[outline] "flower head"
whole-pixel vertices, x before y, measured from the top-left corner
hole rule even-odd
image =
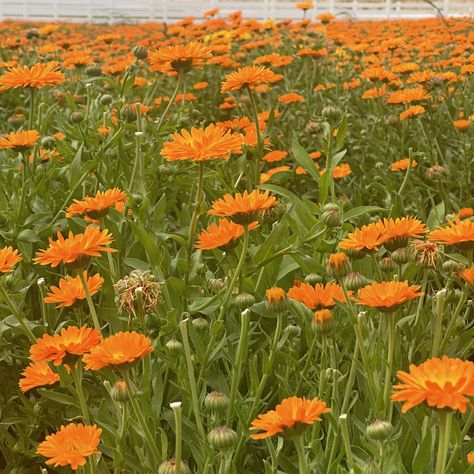
[[[286,292],[281,288],[277,287],[273,287],[266,290],[265,296],[266,304],[267,309],[278,312],[282,312],[288,308],[288,298]]]
[[[77,266],[82,267],[87,262],[89,257],[94,256],[100,256],[101,252],[115,252],[115,249],[105,247],[112,242],[112,238],[107,229],[101,231],[97,226],[90,226],[85,229],[84,233],[74,234],[70,231],[68,237],[64,238],[58,231],[56,241],[49,237],[49,248],[45,250],[39,250],[36,254],[35,263],[42,265],[49,265],[55,267],[62,263],[73,267]]]
[[[79,275],[75,277],[67,276],[59,280],[59,287],[53,286],[50,288],[50,292],[45,296],[44,301],[47,303],[56,304],[56,308],[73,306],[78,300],[84,300],[86,297],[85,291]],[[97,293],[105,280],[98,274],[88,277],[86,271],[83,271],[84,277],[87,284],[90,296],[92,296]]]
[[[34,65],[30,68],[27,66],[19,66],[10,69],[0,77],[0,91],[21,87],[41,88],[45,86],[60,84],[64,82],[65,78],[63,73],[59,71],[59,66],[57,62],[51,62],[49,63],[39,63]]]
[[[194,68],[202,67],[212,56],[210,48],[199,42],[192,41],[187,44],[167,46],[159,49],[155,53],[150,53],[149,58],[151,66],[151,70],[164,72],[171,71],[184,73]]]
[[[18,250],[15,250],[10,246],[0,249],[0,273],[9,273],[13,271],[13,267],[23,258],[19,255]]]
[[[428,232],[428,230],[425,226],[419,219],[412,217],[404,217],[402,218],[390,219],[385,218],[382,222],[385,239],[384,246],[390,250],[406,246],[409,238],[419,238],[424,234]]]
[[[203,161],[213,159],[228,159],[232,153],[241,153],[243,140],[242,135],[233,133],[213,124],[212,124],[203,129],[191,128],[190,132],[184,129],[171,135],[171,141],[165,142],[161,154],[168,161],[186,160]]]
[[[118,367],[126,367],[143,358],[153,351],[150,339],[142,334],[133,331],[131,332],[120,332],[109,337],[103,340],[90,351],[84,358],[86,369],[93,370],[99,370],[105,367],[113,366]]]
[[[386,238],[383,226],[380,222],[376,222],[357,228],[339,243],[339,248],[343,250],[371,251],[376,250],[385,242]]]
[[[100,442],[100,437],[102,430],[95,425],[90,426],[81,424],[71,423],[65,426],[61,426],[60,430],[52,435],[48,435],[44,441],[38,446],[37,453],[49,458],[46,462],[47,465],[60,466],[70,466],[74,471],[87,462],[87,457],[98,453],[97,448]]]
[[[335,306],[337,301],[342,302],[344,301],[344,294],[341,287],[336,283],[328,283],[325,285],[318,283],[314,285],[314,286],[308,283],[299,283],[288,290],[288,296],[293,299],[300,302],[313,311],[317,309],[328,308]]]
[[[472,266],[468,268],[463,270],[460,274],[461,278],[472,287],[474,287],[474,266]]]
[[[280,404],[276,406],[275,410],[271,410],[255,419],[251,422],[251,429],[264,431],[260,433],[249,435],[253,439],[263,439],[278,434],[288,436],[299,433],[301,429],[305,428],[317,421],[321,421],[321,415],[332,411],[326,405],[326,403],[316,398],[311,400],[294,396],[283,400]]]
[[[440,409],[449,408],[464,413],[471,402],[468,397],[474,396],[474,363],[470,361],[464,361],[460,359],[444,356],[440,358],[432,358],[419,365],[410,365],[409,372],[398,371],[397,376],[402,382],[394,386],[395,390],[392,395],[392,400],[396,401],[405,402],[402,408],[403,414],[420,403],[426,403],[429,407]]]
[[[101,338],[99,331],[85,326],[79,328],[75,326],[71,326],[67,328],[62,328],[60,333],[52,335],[44,334],[42,338],[37,339],[36,343],[30,347],[30,359],[36,362],[48,362],[52,361],[56,366],[60,365],[65,361],[67,363],[69,359],[76,359],[90,351],[95,346],[100,342]]]
[[[391,164],[391,171],[397,172],[400,171],[406,171],[410,165],[410,161],[409,158],[404,158],[402,159],[397,161]],[[417,166],[417,162],[413,159],[411,162],[411,168],[415,168]]]
[[[11,149],[17,152],[22,152],[36,145],[40,137],[39,131],[33,130],[23,130],[18,132],[11,132],[7,135],[3,136],[0,136],[0,149]]]
[[[425,107],[418,105],[414,105],[409,107],[405,110],[406,111],[401,112],[399,116],[400,120],[404,120],[424,113],[426,111]]]
[[[211,224],[207,229],[203,230],[199,236],[197,247],[200,250],[209,250],[222,247],[225,247],[233,243],[244,234],[244,227],[226,219],[220,219],[217,224]],[[255,228],[257,224],[253,225],[249,226],[249,228]]]
[[[53,384],[59,381],[60,379],[59,375],[53,372],[47,362],[42,361],[40,362],[34,362],[24,369],[22,373],[22,377],[19,382],[19,386],[22,392],[24,393],[34,388]]]
[[[281,80],[283,76],[275,73],[263,66],[245,66],[247,67],[240,68],[235,72],[228,74],[225,81],[221,84],[221,92],[225,92],[235,90],[239,90],[246,87],[253,89],[263,84],[273,83]]]
[[[69,218],[78,215],[85,215],[90,218],[94,219],[98,219],[104,216],[108,211],[112,207],[119,203],[124,203],[127,199],[127,195],[118,188],[114,188],[103,191],[98,191],[94,197],[87,197],[82,200],[74,200],[74,203],[67,208],[66,217]]]
[[[430,233],[429,238],[430,241],[439,243],[445,245],[454,245],[460,249],[465,250],[474,248],[474,221],[468,220],[461,220],[455,215],[453,220],[449,221],[448,225],[444,227],[439,227]]]
[[[359,296],[358,303],[364,305],[374,308],[376,308],[384,312],[389,312],[394,310],[407,301],[422,295],[420,291],[420,286],[416,285],[409,285],[407,281],[402,282],[396,281],[391,281],[389,282],[375,282],[360,289],[358,296]]]

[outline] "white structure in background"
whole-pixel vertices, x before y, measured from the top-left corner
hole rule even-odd
[[[68,21],[109,22],[133,22],[156,21],[172,22],[190,16],[201,18],[204,12],[213,8],[221,9],[220,16],[225,16],[232,12],[240,10],[245,18],[268,19],[302,19],[302,12],[295,8],[296,1],[291,2],[275,0],[213,0],[143,0],[139,1],[129,0],[0,0],[0,18],[25,19],[49,21],[59,20]],[[308,17],[312,18],[321,13],[329,12],[340,18],[367,19],[396,18],[414,18],[435,17],[441,14],[445,16],[474,16],[474,0],[469,0],[461,2],[453,0],[432,0],[435,8],[422,0],[410,1],[389,0],[366,2],[357,0],[347,1],[326,0],[320,1],[315,0],[313,9],[308,12]]]

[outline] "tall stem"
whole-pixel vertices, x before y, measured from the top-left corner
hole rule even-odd
[[[305,454],[304,449],[304,444],[303,435],[298,436],[293,439],[295,446],[298,455],[299,469],[299,474],[308,474],[309,472]]]
[[[84,275],[85,272],[81,269],[78,273],[85,292],[86,298],[88,305],[93,321],[95,329],[101,333],[101,329],[98,317],[96,312],[95,307],[90,294],[87,282]]]
[[[254,123],[255,123],[257,140],[257,155],[255,161],[254,182],[254,186],[257,186],[259,183],[260,161],[262,157],[263,148],[263,144],[259,124],[258,113],[254,95],[251,89],[247,88],[251,104]]]
[[[35,96],[35,92],[36,92],[35,88],[31,87],[29,88],[30,96],[30,108],[28,126],[28,127],[30,131],[33,127],[34,121],[34,116]]]
[[[82,385],[82,369],[79,369],[77,365],[81,363],[80,361],[75,365],[71,364],[70,371],[74,383],[75,389],[81,409],[83,417],[86,424],[90,424],[90,417],[88,407],[85,398]]]
[[[449,444],[451,424],[451,414],[449,411],[441,410],[439,413],[439,434],[437,456],[436,465],[435,469],[434,474],[443,474],[446,472],[445,469],[446,463]]]
[[[395,330],[395,316],[392,314],[388,314],[388,338],[387,359],[387,363],[385,376],[384,393],[384,405],[387,415],[387,421],[391,422],[391,406],[390,395],[391,381],[393,366],[394,353],[395,337],[396,337]]]
[[[183,79],[183,74],[179,73],[175,89],[169,101],[167,106],[164,111],[157,125],[156,130],[156,134],[158,134],[163,124],[165,119],[168,115],[171,108],[175,100],[181,86]]]
[[[181,452],[182,444],[182,429],[181,402],[176,402],[170,404],[174,414],[175,422],[175,474],[181,474],[181,462],[182,456]]]
[[[440,349],[441,336],[442,330],[443,317],[444,309],[444,302],[447,291],[448,290],[444,289],[437,292],[436,297],[436,316],[433,334],[432,351],[432,357],[438,357]]]
[[[349,403],[349,398],[354,384],[357,371],[358,360],[359,352],[359,344],[357,340],[356,340],[350,369],[349,374],[346,385],[346,388],[341,409],[341,413],[346,413]]]

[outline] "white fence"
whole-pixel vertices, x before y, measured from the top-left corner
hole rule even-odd
[[[296,2],[273,0],[216,0],[212,1],[200,0],[143,0],[139,1],[127,0],[0,0],[0,18],[25,19],[51,21],[55,20],[70,21],[105,22],[111,23],[116,22],[162,21],[171,22],[190,16],[201,18],[204,12],[213,8],[219,8],[221,17],[240,9],[246,18],[269,19],[301,18],[303,13],[295,8]],[[474,16],[474,0],[459,2],[448,0],[434,0],[435,8],[422,0],[412,1],[404,1],[390,0],[366,2],[356,0],[348,1],[325,0],[314,2],[314,6],[308,13],[309,19],[321,13],[329,12],[341,18],[368,19],[393,18],[414,18],[435,17],[441,14],[445,16]]]

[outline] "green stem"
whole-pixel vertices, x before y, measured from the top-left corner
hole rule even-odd
[[[472,424],[474,421],[474,410],[470,409],[469,416],[461,432],[460,443],[455,444],[448,462],[446,468],[447,473],[451,472],[451,467],[455,460],[458,453],[461,449],[462,443],[464,439],[468,434]]]
[[[255,123],[257,140],[257,154],[255,161],[254,182],[254,186],[258,186],[259,182],[260,166],[260,161],[262,157],[263,148],[263,144],[259,124],[258,113],[254,95],[251,89],[248,86],[247,88],[251,104],[252,111],[254,123]]]
[[[21,312],[16,306],[16,305],[10,297],[4,288],[2,283],[0,283],[0,292],[3,298],[9,307],[12,313],[15,317],[19,323],[25,335],[29,338],[32,343],[36,342],[36,338],[37,339],[25,321]]]
[[[299,377],[299,381],[296,389],[294,393],[298,394],[301,388],[302,383],[303,383],[310,365],[313,360],[314,352],[316,348],[317,342],[317,337],[313,337],[310,348],[306,355],[306,359],[305,364],[302,371],[301,372]]]
[[[304,450],[304,444],[303,435],[299,435],[293,439],[297,453],[298,457],[299,467],[299,474],[307,474],[310,472],[309,471]]]
[[[183,78],[183,74],[179,73],[175,89],[169,101],[167,106],[164,111],[156,127],[155,133],[157,136],[163,124],[165,119],[168,115],[171,108],[174,102],[179,90],[180,89]]]
[[[390,422],[391,420],[391,402],[390,397],[391,381],[393,366],[394,355],[395,339],[396,335],[395,326],[395,315],[389,313],[388,318],[388,339],[387,358],[387,362],[385,378],[384,389],[384,405],[387,415],[387,421]]]
[[[30,96],[30,108],[28,126],[29,130],[33,130],[34,116],[35,96],[35,92],[36,92],[35,88],[31,87],[29,88]]]
[[[152,453],[155,462],[156,462],[158,466],[161,462],[161,455],[156,444],[155,437],[152,433],[147,423],[144,415],[135,397],[134,389],[132,384],[130,378],[129,370],[124,370],[123,375],[128,391],[130,395],[130,401],[135,414],[137,417],[142,427],[148,446]]]
[[[123,459],[123,453],[125,441],[125,435],[128,418],[127,415],[127,404],[123,403],[121,407],[120,422],[119,430],[117,436],[117,452],[114,458],[114,474],[120,474],[121,470],[121,466]]]
[[[436,465],[435,469],[434,474],[443,474],[447,471],[445,469],[449,444],[451,425],[451,413],[446,410],[439,410],[439,434],[437,456]]]
[[[355,381],[357,370],[358,359],[359,353],[359,344],[357,340],[356,340],[350,369],[349,374],[346,385],[346,388],[341,409],[341,413],[345,413],[348,408],[350,395]]]
[[[82,369],[80,369],[75,365],[71,364],[70,368],[70,372],[74,383],[75,389],[85,423],[90,425],[90,417],[88,408],[84,394],[82,384]],[[81,363],[79,360],[77,364]]]
[[[436,297],[436,316],[433,334],[432,351],[431,350],[432,357],[438,357],[439,353],[441,338],[443,318],[444,308],[444,302],[447,291],[448,290],[444,289],[437,292]]]
[[[181,402],[176,402],[170,404],[174,414],[175,422],[175,474],[181,474],[182,447],[182,413]]]
[[[84,275],[85,272],[81,269],[80,269],[78,273],[85,292],[86,298],[88,305],[93,321],[95,329],[101,333],[101,329],[99,321],[89,290],[87,282]]]
[[[354,469],[354,461],[351,449],[349,434],[347,420],[347,414],[341,414],[339,417],[343,439],[344,447],[348,465],[351,470]]]

